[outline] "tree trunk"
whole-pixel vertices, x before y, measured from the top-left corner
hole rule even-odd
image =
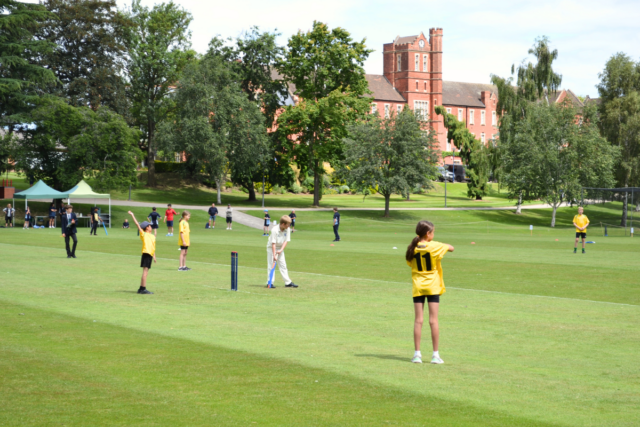
[[[256,198],[255,187],[253,182],[249,182],[247,186],[247,188],[249,192],[249,196],[248,201],[253,202],[257,200]]]
[[[519,214],[518,215],[522,213],[521,211],[522,205],[522,192],[520,192],[517,203],[516,210],[515,214]]]
[[[385,208],[384,217],[388,217],[390,216],[389,214],[390,196],[392,194],[386,194],[384,195],[385,199]]]
[[[554,203],[552,206],[552,214],[551,227],[555,227],[556,219],[556,214],[558,205]]]
[[[155,128],[155,122],[149,120],[148,125],[148,141],[147,160],[148,174],[147,187],[156,187],[155,168],[154,148]]]
[[[322,175],[320,174],[318,161],[315,162],[314,179],[314,194],[313,207],[319,207],[319,205],[322,193],[321,182],[322,184]]]
[[[217,195],[217,203],[220,204],[222,203],[221,198],[221,189],[224,177],[225,176],[221,176],[216,179]]]
[[[625,195],[623,201],[623,208],[621,221],[620,225],[624,227],[626,227],[627,223],[628,207],[628,193],[625,193]]]

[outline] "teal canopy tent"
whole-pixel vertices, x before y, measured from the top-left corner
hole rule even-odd
[[[60,192],[51,188],[40,179],[37,183],[30,188],[21,192],[14,194],[14,199],[25,199],[25,208],[26,210],[28,200],[49,199],[62,199],[68,197],[68,193],[64,192]]]

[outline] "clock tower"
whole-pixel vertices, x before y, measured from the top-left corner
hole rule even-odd
[[[384,69],[384,75],[393,86],[404,98],[410,108],[430,121],[431,125],[438,133],[438,139],[443,141],[446,137],[446,131],[443,126],[441,116],[434,114],[434,107],[442,104],[442,40],[443,32],[441,28],[431,28],[428,40],[423,33],[415,36],[397,37],[393,42],[383,45]]]

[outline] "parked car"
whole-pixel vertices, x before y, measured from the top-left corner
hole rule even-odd
[[[454,182],[454,177],[452,172],[448,171],[442,166],[438,166],[438,174],[437,176],[438,180],[444,182],[445,180],[450,182]]]
[[[455,165],[451,164],[448,164],[444,166],[446,170],[455,175],[454,179],[458,182],[467,182],[468,178],[466,174],[466,169],[464,165],[456,164]]]

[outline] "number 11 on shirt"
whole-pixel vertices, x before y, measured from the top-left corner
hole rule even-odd
[[[426,271],[432,271],[432,269],[431,254],[427,252],[423,254],[417,253],[414,256],[415,260],[416,258],[417,270],[421,272],[423,271],[423,267],[422,263],[421,258],[424,258],[426,265]]]

